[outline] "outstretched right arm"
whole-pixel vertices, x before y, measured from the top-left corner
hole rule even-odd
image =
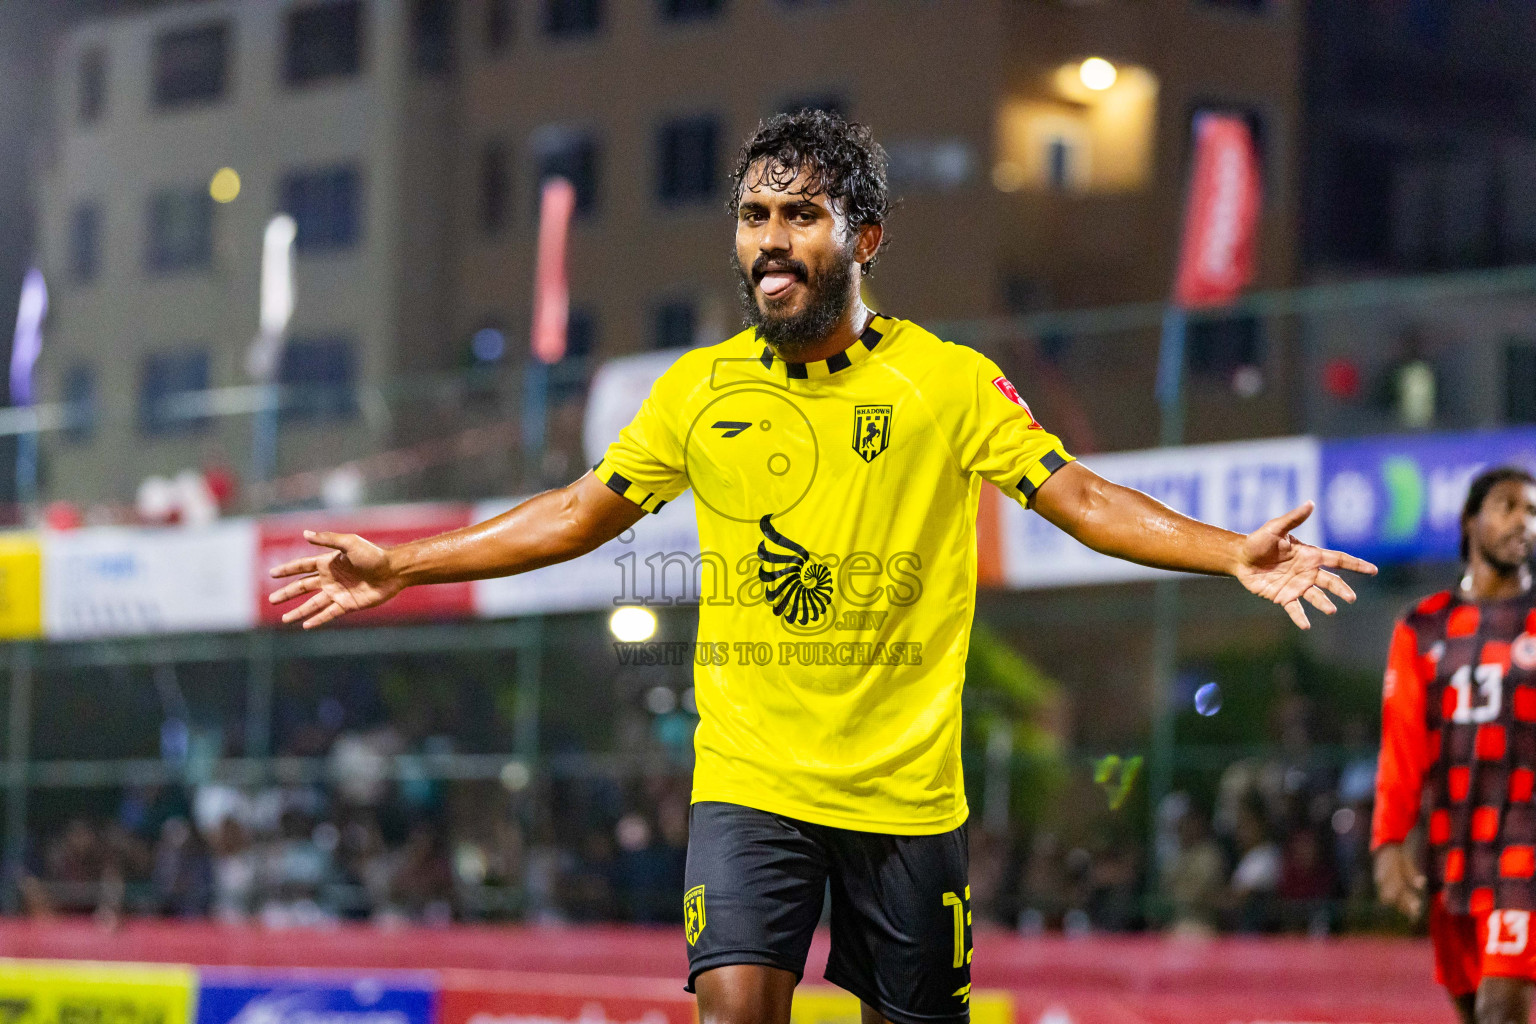
[[[320,626],[347,613],[383,604],[408,586],[476,580],[517,574],[577,557],[614,538],[646,514],[640,506],[615,492],[590,472],[571,484],[539,494],[500,516],[472,526],[384,549],[356,535],[306,531],[306,540],[329,550],[273,568],[272,577],[299,577],[268,597],[276,605],[310,594],[307,601],[283,614],[283,622],[302,621],[305,629]]]

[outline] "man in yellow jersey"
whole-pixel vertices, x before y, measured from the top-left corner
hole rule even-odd
[[[698,640],[719,655],[696,665],[697,753],[684,902],[692,988],[705,1024],[784,1024],[830,882],[833,943],[826,976],[862,999],[866,1024],[966,1021],[971,963],[965,796],[960,760],[961,690],[976,587],[976,506],[984,480],[1100,552],[1171,569],[1233,577],[1307,627],[1304,601],[1328,614],[1354,593],[1330,568],[1375,572],[1367,562],[1293,541],[1289,533],[1311,513],[1310,502],[1245,537],[1192,520],[1078,466],[987,356],[865,307],[858,284],[881,250],[888,205],[884,154],[866,129],[822,112],[772,118],[745,145],[734,173],[735,257],[749,329],[717,345],[683,353],[593,471],[481,525],[384,550],[354,535],[311,534],[327,552],[278,567],[273,575],[300,577],[272,595],[274,603],[310,595],[283,619],[314,627],[387,600],[408,585],[503,576],[563,561],[591,550],[692,487],[703,555]]]

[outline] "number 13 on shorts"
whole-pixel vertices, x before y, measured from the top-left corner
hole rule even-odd
[[[970,888],[967,884],[963,895],[953,892],[943,893],[943,903],[953,909],[953,967],[962,968],[970,963],[973,951],[969,945],[970,926],[973,920],[969,906]]]
[[[1516,956],[1526,953],[1530,935],[1530,912],[1523,910],[1492,910],[1488,917],[1488,934],[1485,951],[1489,955]]]

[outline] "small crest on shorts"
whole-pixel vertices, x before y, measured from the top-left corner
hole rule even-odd
[[[1536,671],[1536,635],[1524,633],[1515,640],[1511,647],[1511,660],[1516,666],[1527,671]]]
[[[684,900],[684,919],[686,939],[690,946],[696,943],[706,925],[705,906],[705,885],[699,885],[687,891]]]

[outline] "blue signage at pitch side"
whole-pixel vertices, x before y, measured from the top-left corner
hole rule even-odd
[[[1485,469],[1512,463],[1536,471],[1536,427],[1501,431],[1391,436],[1323,443],[1321,456],[1321,506],[1326,544],[1383,564],[1417,561],[1453,561],[1459,557],[1460,515],[1470,481]]]
[[[413,973],[339,974],[332,972],[296,972],[290,973],[202,970],[200,976],[196,1024],[430,1024],[434,992],[430,977]]]

